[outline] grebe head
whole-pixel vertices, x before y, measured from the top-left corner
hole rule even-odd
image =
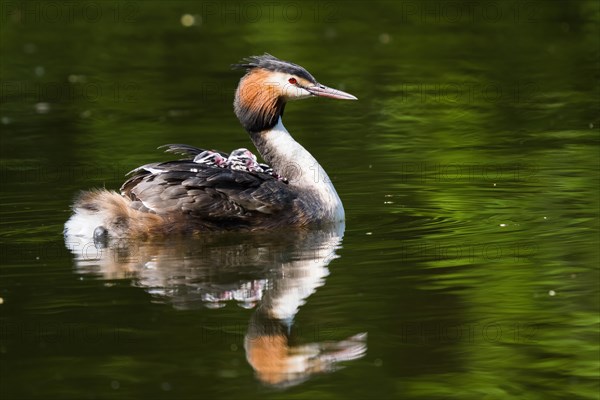
[[[248,72],[241,79],[236,92],[234,104],[234,110],[238,118],[246,130],[252,133],[259,132],[273,128],[282,114],[287,101],[307,98],[315,96],[347,100],[357,100],[355,96],[320,84],[307,70],[296,64],[281,60],[266,53],[261,56],[255,56],[244,59],[241,64],[235,64],[233,68],[245,68]]]

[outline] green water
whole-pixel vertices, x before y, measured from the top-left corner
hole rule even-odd
[[[5,1],[1,10],[1,143],[0,398],[316,398],[599,399],[599,112],[600,5],[597,1],[341,2],[210,2],[124,1],[77,2]],[[232,112],[231,101],[241,72],[229,70],[229,64],[266,51],[304,66],[322,83],[357,95],[358,102],[312,99],[287,105],[285,126],[325,167],[343,200],[347,218],[344,232],[207,235],[198,239],[119,244],[117,248],[104,249],[63,239],[62,231],[77,191],[94,187],[119,188],[126,172],[143,163],[169,158],[155,149],[164,143],[183,143],[224,150],[252,146]],[[271,373],[257,361],[263,335],[267,335],[266,360],[276,360],[280,337],[289,356],[302,356],[314,369]],[[272,316],[286,298],[291,307],[285,324]]]

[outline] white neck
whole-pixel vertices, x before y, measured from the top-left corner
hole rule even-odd
[[[265,160],[274,168],[275,172],[288,179],[290,187],[297,190],[300,198],[315,216],[316,219],[332,220],[336,222],[344,220],[344,211],[342,203],[326,172],[317,161],[306,149],[293,139],[284,126],[280,117],[276,125],[270,130],[261,132],[258,137],[253,137],[254,143]]]

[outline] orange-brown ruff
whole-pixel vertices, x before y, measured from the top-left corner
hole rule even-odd
[[[186,159],[148,164],[135,169],[131,178],[124,183],[120,193],[104,190],[95,190],[82,193],[73,205],[74,214],[65,225],[65,232],[70,235],[112,237],[151,236],[175,233],[196,233],[208,230],[226,230],[239,229],[252,230],[271,229],[282,226],[308,226],[344,221],[344,211],[341,201],[324,170],[309,152],[293,139],[280,121],[287,101],[317,96],[339,99],[357,99],[351,95],[319,84],[311,74],[300,66],[266,54],[245,59],[238,67],[247,69],[246,75],[240,79],[234,102],[234,111],[262,156],[277,174],[270,174],[248,170],[239,170],[194,162],[194,157],[204,150],[186,145],[167,145],[167,151],[187,155]],[[287,180],[276,178],[283,175]]]
[[[239,113],[244,112],[248,115],[258,118],[262,116],[268,120],[267,123],[275,125],[285,104],[285,100],[280,98],[280,88],[275,84],[270,85],[269,82],[270,71],[259,69],[252,69],[241,79],[236,92],[236,102],[233,104]]]

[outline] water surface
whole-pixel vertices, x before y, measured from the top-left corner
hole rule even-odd
[[[0,386],[1,398],[328,398],[597,399],[599,370],[598,131],[599,9],[595,1],[509,2],[329,2],[299,3],[277,3],[270,14],[266,3],[168,2],[91,2],[62,7],[57,18],[44,2],[13,2],[2,11],[1,175]],[[241,73],[228,68],[243,57],[265,51],[303,65],[321,82],[355,94],[359,102],[313,99],[286,106],[285,126],[325,166],[345,205],[346,228],[327,232],[211,235],[197,239],[123,243],[108,249],[63,238],[62,230],[77,191],[94,187],[119,188],[126,172],[139,165],[169,157],[154,149],[164,143],[185,143],[225,150],[252,146],[232,112],[231,99]]]

